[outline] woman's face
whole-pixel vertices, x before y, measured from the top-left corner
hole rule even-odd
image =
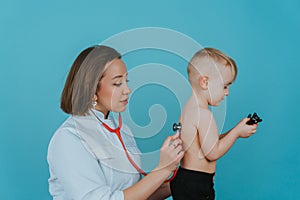
[[[97,92],[95,97],[97,102],[96,109],[100,111],[106,116],[109,111],[117,112],[121,112],[125,110],[128,102],[129,94],[131,91],[127,84],[128,80],[127,77],[128,73],[127,72],[125,63],[120,59],[116,59],[111,62],[107,64],[106,69],[100,81],[100,86]]]

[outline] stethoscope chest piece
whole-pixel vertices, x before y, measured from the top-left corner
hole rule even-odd
[[[173,130],[174,132],[179,131],[180,133],[182,126],[180,122],[178,124],[174,123],[173,126]]]

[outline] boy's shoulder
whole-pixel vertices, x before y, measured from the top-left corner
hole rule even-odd
[[[201,106],[196,105],[186,104],[182,112],[182,114],[186,116],[190,116],[193,115],[191,116],[204,117],[213,117],[213,115],[211,111],[209,109],[201,107]]]

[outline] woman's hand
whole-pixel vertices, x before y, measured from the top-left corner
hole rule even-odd
[[[182,150],[182,142],[179,138],[179,134],[177,134],[168,137],[164,142],[160,150],[160,161],[157,167],[146,176],[134,185],[124,190],[124,200],[137,200],[146,199],[150,197],[150,199],[164,199],[170,195],[170,189],[168,184],[163,184],[163,183],[177,166],[184,154]],[[162,187],[161,190],[157,188]]]
[[[245,118],[241,120],[233,129],[236,133],[238,137],[242,138],[246,138],[249,137],[256,132],[256,131],[258,124],[248,125],[246,124],[249,119],[250,118]]]
[[[165,169],[169,171],[170,173],[176,169],[178,165],[184,154],[182,145],[182,141],[179,137],[179,133],[174,134],[176,135],[170,136],[164,141],[164,142],[160,150],[160,161],[158,167],[159,171],[161,169]]]

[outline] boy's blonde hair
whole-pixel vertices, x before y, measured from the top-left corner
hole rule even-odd
[[[188,65],[187,72],[188,70],[188,75],[191,83],[191,77],[193,73],[201,74],[203,70],[204,71],[211,70],[209,69],[204,69],[209,67],[212,65],[207,66],[206,62],[213,63],[213,62],[225,64],[225,66],[231,67],[234,73],[234,77],[232,82],[234,82],[237,76],[237,67],[235,61],[230,57],[226,55],[226,54],[219,50],[214,48],[204,48],[195,53]],[[205,65],[203,66],[200,65]]]

